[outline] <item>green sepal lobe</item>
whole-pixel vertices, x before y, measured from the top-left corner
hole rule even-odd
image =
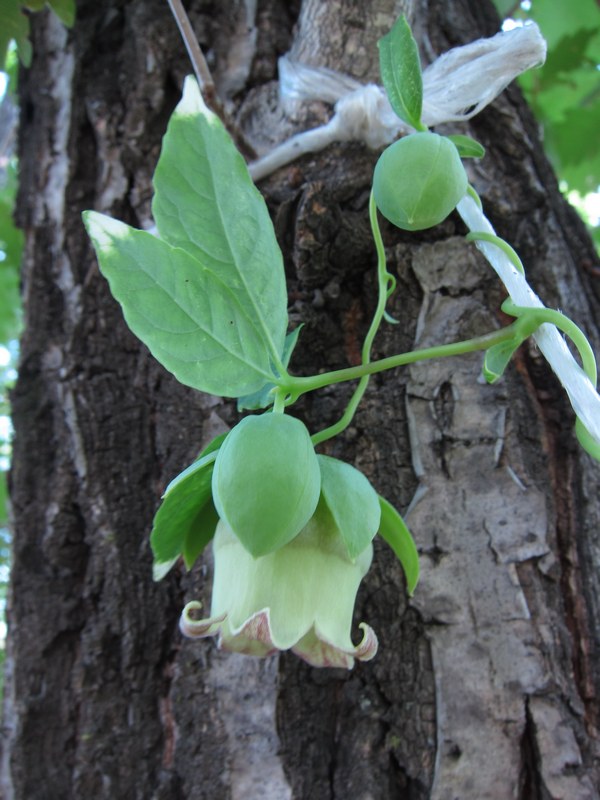
[[[418,583],[420,573],[418,551],[408,528],[402,517],[389,502],[380,496],[381,518],[379,533],[392,549],[402,566],[406,578],[408,594],[412,596]]]

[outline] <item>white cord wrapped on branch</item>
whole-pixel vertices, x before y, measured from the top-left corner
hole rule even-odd
[[[572,355],[562,335],[554,325],[545,323],[533,335],[534,340],[564,388],[576,414],[595,441],[600,445],[600,397],[591,381]],[[528,284],[525,275],[518,271],[513,263],[503,250],[492,243],[484,241],[475,241],[476,245],[501,279],[514,303],[519,307],[544,308],[544,305]],[[471,232],[496,235],[492,225],[472,197],[467,195],[458,203],[457,210]]]
[[[383,89],[373,84],[364,86],[354,79],[329,69],[312,67],[295,62],[284,56],[279,61],[281,99],[284,107],[291,102],[318,100],[335,105],[335,113],[327,124],[296,135],[250,165],[250,174],[257,181],[305,153],[319,151],[336,141],[361,141],[373,149],[379,149],[410,130],[394,113]],[[484,108],[520,73],[544,62],[547,46],[537,26],[532,23],[449,51],[438,58],[423,72],[423,124],[431,126],[445,122],[467,120]]]
[[[383,89],[373,84],[362,86],[354,79],[327,69],[306,66],[284,57],[280,61],[282,103],[317,100],[335,104],[335,114],[326,125],[296,135],[250,166],[252,176],[256,181],[304,153],[319,151],[335,141],[361,141],[371,148],[378,149],[390,143],[400,135],[412,132],[394,113]],[[545,62],[546,44],[535,23],[530,24],[486,38],[444,53],[424,71],[422,122],[428,126],[454,121],[468,120],[496,98],[505,87],[522,72]],[[600,445],[600,397],[591,381],[572,355],[562,335],[554,325],[545,323],[535,332],[534,339],[566,391],[576,414],[595,441]],[[502,280],[514,302],[519,306],[542,308],[543,304],[505,253],[499,248],[484,241],[476,241],[478,247]],[[492,226],[474,200],[467,194],[456,209],[472,232],[494,234]]]

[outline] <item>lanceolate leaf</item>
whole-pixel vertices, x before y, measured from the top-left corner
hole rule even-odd
[[[419,561],[417,549],[409,530],[401,516],[389,502],[380,496],[379,500],[381,508],[381,520],[379,533],[392,549],[402,565],[406,578],[408,593],[413,594],[419,579]]]
[[[327,456],[317,455],[321,472],[321,488],[322,496],[343,538],[351,558],[355,559],[370,543],[376,534],[380,523],[380,511],[377,494],[365,476],[358,470],[349,464]]]
[[[421,69],[417,46],[405,17],[401,16],[397,21],[391,31],[378,42],[380,54],[380,69],[382,80],[392,108],[401,119],[419,131],[425,129],[421,122],[422,102],[423,91]]]
[[[173,246],[182,248],[220,278],[233,292],[269,351],[274,365],[281,358],[287,325],[287,299],[282,256],[264,200],[252,182],[245,164],[219,119],[205,106],[195,80],[189,76],[185,81],[183,97],[171,117],[154,177],[155,195],[153,202],[153,213],[161,238]]]
[[[173,247],[144,231],[140,231],[96,212],[85,212],[84,219],[89,234],[95,246],[102,272],[108,280],[113,294],[122,306],[125,318],[130,328],[148,347],[154,356],[183,383],[203,391],[223,396],[236,397],[260,389],[273,375],[270,359],[255,318],[249,318],[247,307],[241,303],[239,295],[182,249]]]

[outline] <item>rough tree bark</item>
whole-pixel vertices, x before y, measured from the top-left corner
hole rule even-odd
[[[49,13],[33,18],[34,63],[21,78],[21,189],[17,217],[28,238],[22,276],[26,324],[13,407],[16,434],[11,482],[14,546],[3,741],[3,796],[23,800],[70,798],[162,800],[331,800],[335,798],[435,800],[590,800],[599,796],[600,516],[598,469],[574,442],[572,413],[561,389],[534,348],[525,345],[498,387],[481,385],[479,355],[419,366],[374,378],[352,427],[323,450],[358,465],[384,495],[405,510],[423,557],[423,580],[413,600],[407,601],[400,568],[383,544],[359,595],[356,618],[370,622],[381,639],[377,658],[350,671],[316,671],[288,654],[262,661],[218,652],[212,642],[182,642],[176,623],[185,600],[210,597],[210,554],[189,574],[177,571],[158,585],[152,582],[148,532],[164,486],[212,436],[236,422],[235,405],[178,386],[127,330],[96,264],[79,218],[82,209],[95,208],[142,227],[150,222],[151,177],[165,127],[190,66],[163,0],[80,0],[75,28],[67,33]],[[377,78],[376,42],[401,11],[409,15],[425,64],[445,49],[499,30],[492,4],[478,0],[296,0],[189,0],[190,15],[224,98],[257,151],[327,117],[329,109],[315,102],[286,119],[276,104],[276,57],[289,50],[305,62],[336,68],[364,81]],[[285,254],[292,323],[305,322],[293,368],[299,373],[356,363],[374,302],[374,251],[368,229],[368,190],[376,153],[345,143],[283,169],[261,183]],[[535,124],[517,89],[512,88],[464,129],[487,146],[487,158],[470,175],[498,232],[516,247],[540,296],[576,319],[599,352],[600,302],[593,250],[579,221],[562,200],[541,148]],[[387,327],[376,341],[376,358],[434,342],[465,338],[499,325],[502,288],[484,261],[464,240],[463,224],[455,214],[437,228],[415,235],[384,229],[389,262],[400,285],[390,310],[402,324]],[[307,398],[297,411],[312,429],[335,419],[351,388],[340,386]]]

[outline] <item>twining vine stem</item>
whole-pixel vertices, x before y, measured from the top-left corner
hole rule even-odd
[[[496,345],[522,336],[523,320],[519,319],[505,328],[460,342],[420,349],[392,356],[373,362],[366,363],[356,366],[307,377],[289,377],[280,380],[280,385],[284,387],[288,394],[288,401],[293,402],[304,393],[337,383],[358,379],[391,369],[424,360],[460,355],[481,350],[486,350]],[[538,326],[535,322],[533,329]]]
[[[365,339],[362,350],[362,365],[369,364],[372,344],[385,313],[385,306],[388,298],[395,287],[395,278],[387,271],[385,251],[377,219],[377,210],[373,194],[371,191],[369,207],[370,222],[375,244],[378,262],[377,268],[378,284],[378,301],[370,327]],[[341,418],[334,424],[313,435],[311,439],[314,445],[318,444],[339,434],[348,427],[366,390],[371,375],[363,375],[360,380]]]

